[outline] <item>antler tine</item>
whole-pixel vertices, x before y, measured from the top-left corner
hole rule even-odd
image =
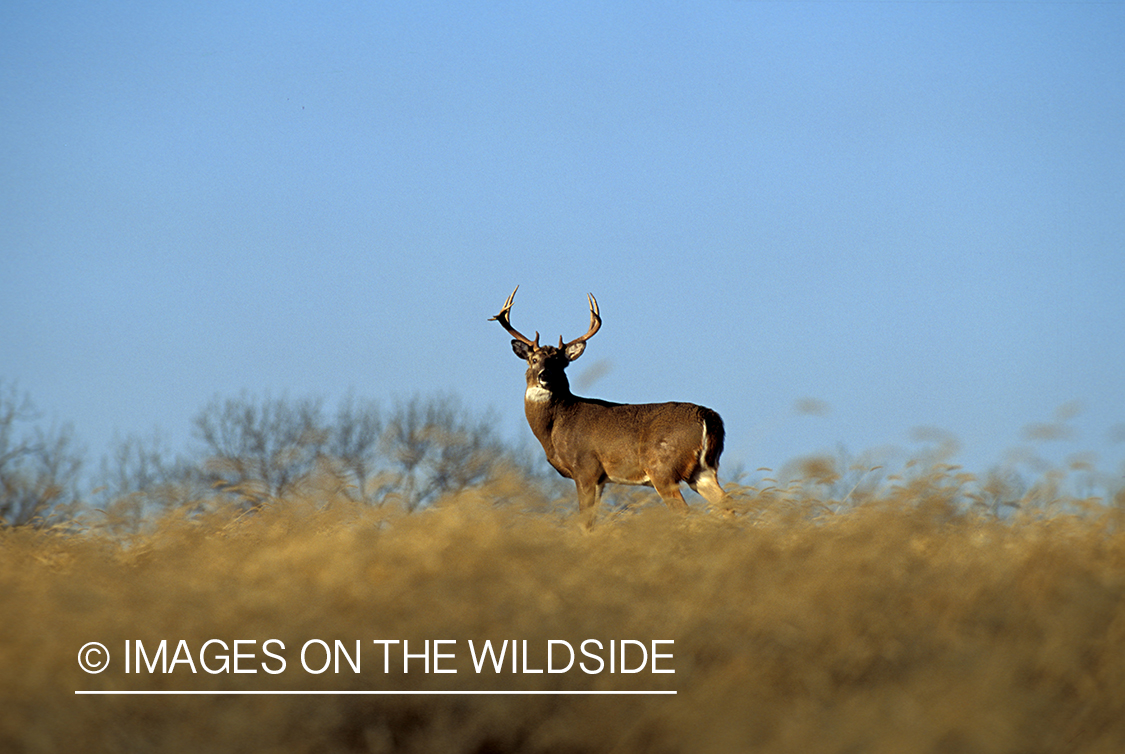
[[[588,293],[588,301],[590,308],[590,326],[588,332],[582,336],[564,344],[561,335],[559,348],[562,349],[569,346],[587,341],[590,338],[600,329],[602,322],[598,305],[596,300],[592,293]]]
[[[539,349],[539,333],[536,331],[534,342],[523,335],[512,327],[509,317],[510,310],[513,304],[514,297],[519,288],[518,284],[513,291],[508,297],[499,313],[488,320],[491,321],[498,321],[507,332],[517,340],[535,349]]]

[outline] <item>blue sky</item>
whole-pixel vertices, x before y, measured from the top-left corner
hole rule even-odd
[[[1024,446],[1058,463],[1086,451],[1106,473],[1125,475],[1125,4],[1041,2],[783,2],[571,3],[6,3],[0,15],[0,374],[30,393],[48,421],[70,421],[94,464],[117,436],[162,434],[174,449],[190,448],[190,419],[215,395],[363,396],[388,402],[417,393],[456,392],[472,410],[495,410],[505,438],[531,438],[522,416],[523,369],[491,316],[518,282],[514,326],[572,339],[587,327],[586,291],[596,294],[606,322],[571,375],[602,373],[584,393],[623,402],[690,400],[717,408],[728,425],[726,464],[775,468],[798,455],[885,447],[918,450],[915,427],[936,427],[959,438],[961,464],[980,472]],[[1026,427],[1067,416],[1068,439],[1029,444]],[[798,410],[811,397],[828,411]]]

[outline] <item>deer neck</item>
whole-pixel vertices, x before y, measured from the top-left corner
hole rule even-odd
[[[549,390],[537,384],[532,384],[527,387],[525,393],[525,406],[529,411],[533,404],[538,407],[542,404],[548,404],[555,400],[555,395]]]
[[[549,389],[533,381],[525,390],[525,414],[530,427],[545,449],[550,443],[551,432],[557,415],[560,409],[574,402],[576,398],[569,392],[569,387],[565,384]]]

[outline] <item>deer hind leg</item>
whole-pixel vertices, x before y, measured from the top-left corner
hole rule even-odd
[[[683,497],[678,482],[674,479],[661,479],[653,478],[652,482],[655,489],[669,508],[674,511],[685,513],[688,511],[688,506]]]
[[[700,468],[688,482],[689,486],[708,501],[712,506],[721,506],[729,510],[730,499],[728,493],[719,485],[716,470],[708,468]]]
[[[703,468],[699,470],[688,482],[689,486],[709,502],[715,504],[726,500],[728,496],[719,483],[715,470]]]

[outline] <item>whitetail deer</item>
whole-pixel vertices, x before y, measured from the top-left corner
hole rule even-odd
[[[545,451],[548,462],[563,476],[575,481],[580,513],[585,515],[587,525],[591,525],[605,482],[653,486],[671,510],[688,510],[678,484],[683,481],[714,505],[728,499],[716,476],[724,441],[724,427],[718,412],[690,403],[620,404],[572,395],[564,369],[583,354],[588,340],[599,330],[602,321],[596,299],[589,293],[590,327],[586,334],[565,344],[560,336],[558,347],[540,344],[538,331],[533,341],[513,328],[508,317],[518,285],[494,317],[514,339],[510,342],[516,356],[527,361],[525,411],[529,425]]]

